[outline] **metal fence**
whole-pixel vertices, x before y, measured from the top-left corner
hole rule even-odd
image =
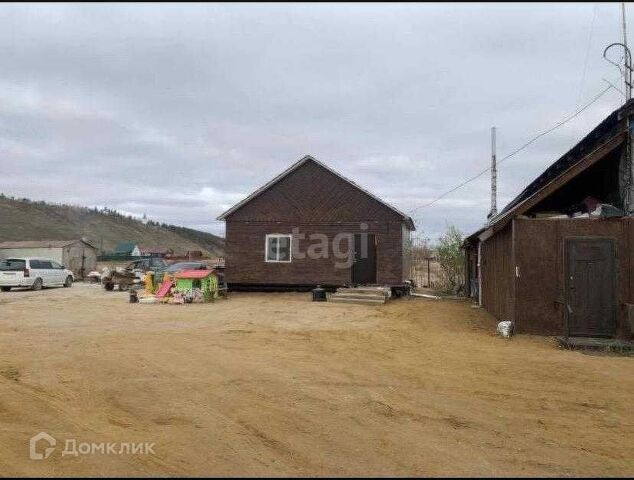
[[[439,263],[432,249],[428,244],[428,240],[425,238],[416,237],[411,239],[407,254],[409,266],[409,279],[413,280],[418,287],[431,288],[438,288],[441,284],[442,275]]]
[[[97,261],[132,261],[137,260],[143,258],[140,256],[124,255],[111,253],[109,254],[103,254],[97,256]]]
[[[435,257],[426,257],[424,258],[420,258],[410,264],[410,273],[409,278],[415,282],[416,286],[427,288],[439,288],[442,284],[442,274],[439,262]]]

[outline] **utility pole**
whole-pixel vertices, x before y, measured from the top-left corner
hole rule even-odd
[[[492,150],[491,159],[491,209],[488,218],[490,220],[497,215],[497,173],[496,150],[496,128],[495,126],[491,128],[491,152]]]

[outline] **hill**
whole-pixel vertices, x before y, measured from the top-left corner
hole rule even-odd
[[[187,228],[150,221],[145,223],[132,217],[123,215],[111,209],[96,209],[67,205],[54,204],[26,199],[13,199],[0,194],[0,241],[41,240],[66,240],[84,237],[101,250],[111,251],[120,241],[132,241],[141,245],[170,247],[177,253],[184,253],[189,250],[201,250],[208,255],[214,257],[224,255],[224,239],[212,234]]]

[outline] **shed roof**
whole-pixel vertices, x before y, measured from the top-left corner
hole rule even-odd
[[[634,112],[634,99],[614,111],[609,115],[579,142],[552,164],[534,180],[484,227],[470,235],[466,240],[483,235],[488,237],[508,224],[515,216],[523,214],[538,202],[546,197],[602,158],[623,144],[626,137],[627,126],[622,120]]]
[[[74,240],[59,240],[15,241],[0,242],[0,249],[34,248],[62,248],[75,243],[81,242],[91,247],[96,248],[89,243],[80,239],[76,239]]]
[[[217,217],[217,220],[224,220],[230,215],[261,194],[306,163],[311,161],[319,165],[378,202],[382,204],[403,218],[410,230],[415,230],[414,222],[411,218],[391,205],[377,197],[351,180],[342,175],[310,155],[306,155],[292,165],[270,181],[258,189],[241,201]]]

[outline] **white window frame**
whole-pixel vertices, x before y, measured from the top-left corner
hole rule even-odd
[[[292,234],[266,234],[265,239],[265,263],[291,263],[292,259]],[[268,258],[269,248],[268,246],[269,238],[289,238],[289,260],[270,259]],[[279,249],[278,251],[278,258],[279,256]]]

